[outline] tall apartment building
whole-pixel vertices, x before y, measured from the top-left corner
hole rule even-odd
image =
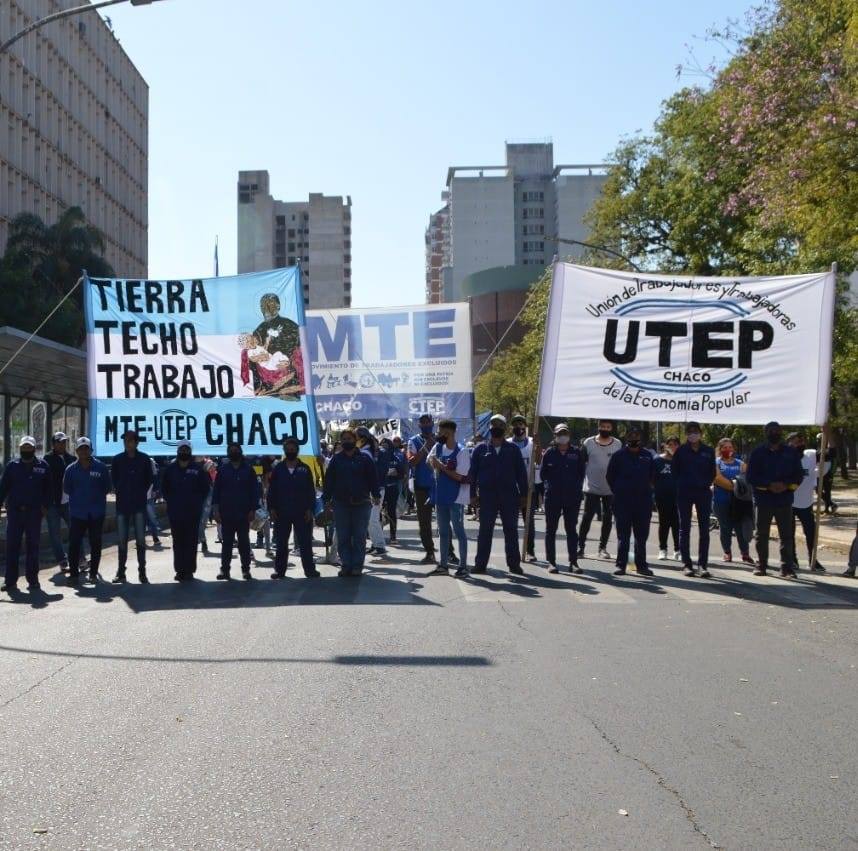
[[[426,234],[427,252],[427,300],[454,301],[463,298],[462,282],[471,275],[491,268],[530,265],[542,267],[550,263],[555,253],[574,256],[581,253],[573,247],[559,246],[545,237],[555,236],[584,241],[588,230],[583,218],[601,191],[605,178],[603,165],[554,165],[553,145],[549,143],[506,143],[506,165],[453,167],[448,170],[446,191],[442,195],[446,207],[431,216]],[[430,262],[430,245],[443,245],[440,273]],[[438,297],[440,279],[442,294]],[[436,253],[431,258],[436,263]]]
[[[103,19],[93,12],[51,23],[23,37],[0,56],[0,254],[5,248],[10,220],[21,212],[35,213],[50,225],[70,206],[81,206],[89,222],[103,232],[106,243],[105,257],[119,276],[143,278],[147,275],[148,181],[148,86]],[[0,43],[33,21],[62,9],[79,5],[82,0],[1,0],[0,5]]]
[[[351,198],[310,193],[308,201],[294,202],[278,201],[271,196],[269,173],[264,170],[239,172],[237,191],[238,209],[238,272],[242,273],[296,265],[301,267],[304,286],[304,304],[310,308],[351,307]]]

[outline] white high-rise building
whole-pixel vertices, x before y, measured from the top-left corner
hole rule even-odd
[[[118,276],[144,278],[147,274],[148,118],[148,86],[104,20],[94,11],[47,24],[19,40],[0,56],[0,254],[5,250],[10,220],[20,213],[34,213],[51,226],[69,206],[80,206],[87,218],[106,237],[105,257]],[[80,5],[83,0],[0,0],[0,43],[36,20],[63,9]]]
[[[351,306],[351,198],[311,193],[307,201],[295,202],[278,201],[271,196],[269,173],[264,170],[239,172],[237,192],[238,212],[238,272],[243,273],[297,265],[301,268],[304,287],[304,304],[310,308],[334,308]]]
[[[456,301],[463,297],[462,282],[471,275],[491,268],[529,265],[544,267],[550,263],[555,253],[564,256],[581,254],[581,249],[551,241],[547,236],[586,241],[585,216],[598,196],[606,178],[604,165],[554,165],[552,143],[507,143],[506,164],[501,166],[483,166],[451,167],[448,172],[447,186],[442,198],[447,202],[444,208],[431,216],[426,234],[427,250],[427,300]]]

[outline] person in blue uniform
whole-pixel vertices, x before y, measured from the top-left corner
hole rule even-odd
[[[655,473],[654,459],[650,452],[641,446],[641,429],[631,425],[626,432],[625,446],[611,457],[607,467],[606,478],[614,497],[613,503],[618,540],[618,548],[615,575],[625,575],[628,561],[631,533],[635,537],[634,558],[637,573],[644,576],[654,575],[647,564],[646,548],[652,510],[652,498]]]
[[[717,473],[715,453],[713,448],[703,443],[700,425],[694,421],[686,424],[686,442],[675,451],[672,461],[672,474],[676,481],[680,552],[686,577],[696,575],[690,552],[690,536],[692,509],[696,510],[699,538],[698,565],[701,578],[710,578],[708,567],[708,557],[710,532],[709,525],[712,501],[711,488]]]
[[[221,464],[214,485],[212,503],[217,521],[222,529],[221,571],[216,578],[220,580],[229,580],[234,545],[237,538],[243,579],[251,580],[251,550],[249,536],[250,525],[261,498],[261,487],[255,471],[244,458],[241,445],[234,441],[228,445],[227,461]]]
[[[478,506],[479,518],[478,547],[472,574],[486,574],[491,551],[494,528],[499,514],[501,519],[505,543],[506,562],[510,573],[522,575],[518,536],[518,516],[528,488],[527,473],[521,451],[513,444],[505,440],[506,420],[503,416],[495,415],[490,420],[490,441],[476,447],[472,455],[470,472],[472,501]]]
[[[19,573],[19,560],[22,538],[26,535],[25,573],[29,591],[39,590],[39,551],[42,520],[51,502],[51,486],[50,469],[46,462],[35,458],[35,438],[26,435],[19,443],[20,458],[10,461],[0,480],[0,506],[5,503],[7,514],[6,545],[6,570],[4,582],[0,590],[11,593],[16,592]]]
[[[371,507],[380,503],[380,490],[375,462],[366,454],[357,449],[357,437],[354,430],[346,429],[341,434],[341,451],[333,457],[326,471],[323,493],[324,504],[332,507],[341,564],[339,576],[344,577],[361,576],[366,554],[366,543]]]
[[[586,454],[579,446],[571,445],[569,426],[562,422],[554,428],[554,443],[546,450],[541,463],[541,479],[545,488],[545,546],[546,558],[550,565],[549,572],[559,573],[556,561],[556,534],[560,519],[563,517],[570,571],[574,573],[583,573],[577,562],[578,543],[577,520],[581,502],[583,485],[586,469]]]
[[[654,459],[656,475],[654,496],[658,517],[659,560],[665,560],[668,556],[668,535],[672,535],[674,561],[681,558],[678,533],[678,519],[676,495],[676,481],[672,467],[673,457],[680,445],[679,437],[671,435],[665,440],[662,453]]]
[[[395,546],[399,543],[397,536],[397,509],[400,495],[408,475],[408,463],[403,453],[395,448],[394,442],[387,438],[381,438],[380,443],[380,458],[382,451],[387,459],[386,469],[381,470],[381,482],[384,488],[383,498],[390,526],[390,544]]]
[[[194,462],[190,442],[183,440],[178,443],[176,459],[168,465],[162,476],[161,491],[166,501],[172,536],[173,558],[175,580],[180,582],[193,580],[197,566],[198,535],[201,515],[211,487],[211,480],[202,465]]]
[[[274,523],[276,546],[275,569],[271,575],[271,579],[283,579],[287,568],[288,547],[287,542],[293,530],[300,555],[305,576],[311,579],[320,575],[315,566],[312,549],[312,535],[316,492],[312,469],[299,458],[299,442],[291,436],[283,442],[284,458],[273,467],[267,494],[267,507]]]

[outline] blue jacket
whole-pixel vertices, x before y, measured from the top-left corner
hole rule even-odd
[[[628,447],[624,447],[611,457],[607,468],[606,477],[614,497],[614,503],[628,510],[652,511],[652,489],[655,472],[654,460],[651,453],[642,448],[637,452],[632,452]]]
[[[714,480],[716,470],[715,465],[715,452],[713,448],[701,442],[696,452],[687,441],[679,447],[674,454],[672,461],[672,472],[675,479],[678,493],[697,491],[710,488]]]
[[[93,457],[87,470],[77,461],[69,465],[65,472],[63,483],[64,492],[69,495],[69,509],[70,517],[78,519],[100,518],[106,515],[106,497],[113,487],[108,466]]]
[[[315,484],[312,471],[308,465],[298,459],[294,472],[290,472],[285,461],[279,461],[272,471],[267,494],[267,505],[269,510],[274,510],[285,517],[301,519],[307,510],[314,512],[316,495]]]
[[[32,463],[25,463],[20,458],[11,460],[0,479],[0,503],[5,502],[7,509],[10,513],[45,509],[51,505],[51,476],[49,466],[42,460],[34,459]]]
[[[526,496],[528,487],[527,472],[520,449],[508,441],[503,441],[497,451],[491,442],[481,444],[474,449],[471,459],[470,476],[472,484],[471,494],[478,497],[484,502],[516,502],[522,497]]]
[[[117,455],[112,459],[111,476],[116,494],[116,508],[117,514],[131,514],[146,511],[148,489],[154,483],[153,467],[151,459],[147,454],[137,451],[133,458],[123,452]]]
[[[350,457],[343,452],[337,453],[331,461],[326,472],[323,492],[325,502],[332,501],[348,505],[355,505],[367,502],[371,495],[376,498],[381,497],[375,461],[357,449]]]
[[[394,449],[392,456],[389,460],[384,476],[380,478],[380,483],[384,484],[385,488],[399,487],[400,483],[406,478],[408,470],[408,463],[403,453]]]
[[[421,488],[430,489],[433,484],[434,474],[425,459],[413,467],[413,471],[415,486]],[[425,438],[422,434],[414,437],[409,440],[408,447],[409,454],[415,455],[425,446],[428,440],[430,452],[434,441],[432,434]]]
[[[246,460],[242,460],[236,469],[229,460],[224,462],[219,467],[213,490],[212,505],[219,510],[221,517],[233,522],[245,519],[249,513],[253,512],[258,508],[261,495],[261,487],[255,472]]]
[[[655,497],[658,502],[665,503],[676,501],[677,495],[677,487],[676,478],[673,470],[672,459],[667,459],[659,456],[654,459],[655,481]]]
[[[581,448],[570,444],[564,454],[557,446],[550,446],[543,455],[541,466],[541,479],[545,486],[545,496],[546,502],[556,506],[572,507],[579,503],[582,497],[583,482],[586,470],[586,455]]]
[[[184,470],[175,459],[166,468],[161,477],[161,490],[167,504],[168,515],[171,521],[185,521],[192,520],[199,521],[207,495],[211,487],[210,478],[199,463],[190,462]]]
[[[762,445],[753,450],[748,461],[747,479],[753,488],[754,501],[760,505],[776,507],[793,505],[793,493],[802,480],[804,472],[801,462],[801,456],[795,449],[782,443],[778,448],[774,450],[767,445]],[[787,485],[788,489],[780,493],[769,492],[768,487],[772,482],[781,482]]]

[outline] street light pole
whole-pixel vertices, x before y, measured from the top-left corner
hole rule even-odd
[[[565,238],[561,238],[557,236],[545,236],[544,240],[565,244],[577,245],[591,249],[608,253],[622,260],[627,263],[636,271],[641,272],[641,268],[629,258],[622,254],[612,249],[605,246],[597,245],[577,240]]]
[[[47,24],[70,16],[129,1],[129,0],[99,0],[99,2],[91,3],[59,11],[33,22],[17,33],[12,36],[0,45],[0,55],[22,37]],[[133,6],[148,5],[159,0],[130,0]]]

